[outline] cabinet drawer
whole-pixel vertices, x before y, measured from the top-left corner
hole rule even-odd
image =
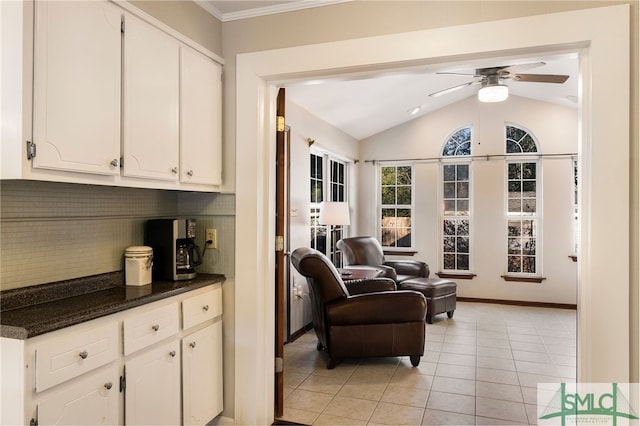
[[[118,355],[118,330],[116,322],[82,332],[73,332],[60,338],[48,340],[36,347],[35,355],[36,374],[35,372],[36,390],[39,392],[113,361]]]
[[[200,323],[204,322],[222,314],[222,288],[218,286],[209,291],[200,295],[185,299],[182,303],[183,325],[183,329],[187,329]]]
[[[169,305],[143,312],[124,320],[124,354],[127,355],[162,340],[167,337],[177,334],[179,330],[179,314],[178,303],[176,302]]]

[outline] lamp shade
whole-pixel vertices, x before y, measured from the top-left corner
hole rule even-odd
[[[480,102],[501,102],[507,99],[509,94],[508,86],[501,84],[497,84],[495,85],[488,85],[481,88],[478,92],[478,98]]]
[[[349,205],[345,202],[321,202],[320,206],[319,223],[323,225],[350,225]]]

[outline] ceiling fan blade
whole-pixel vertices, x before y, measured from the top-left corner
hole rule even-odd
[[[481,75],[479,74],[466,73],[450,72],[436,72],[437,75],[454,75],[465,76],[470,77],[468,76],[475,77],[481,77]]]
[[[480,81],[471,81],[473,82],[469,82],[458,85],[429,94],[430,97],[437,97],[456,91],[472,85],[480,83]]]
[[[502,70],[507,72],[511,74],[516,74],[522,71],[546,65],[546,63],[541,61],[540,62],[536,62],[521,64],[513,65],[504,67]]]
[[[511,80],[522,82],[531,82],[554,83],[563,83],[570,77],[567,75],[545,74],[515,74],[510,77]]]

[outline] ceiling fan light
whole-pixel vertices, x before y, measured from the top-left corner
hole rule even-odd
[[[508,86],[501,84],[495,85],[488,85],[481,88],[478,92],[478,100],[481,102],[492,103],[497,102],[501,102],[507,99],[509,94]]]

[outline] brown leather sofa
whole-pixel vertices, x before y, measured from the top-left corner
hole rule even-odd
[[[313,324],[318,340],[318,350],[325,349],[328,355],[327,368],[332,369],[341,360],[347,358],[403,356],[409,356],[413,366],[417,366],[424,351],[425,337],[425,328],[424,319],[427,311],[425,298],[421,293],[413,291],[396,291],[395,281],[385,278],[357,281],[346,286],[334,265],[322,254],[314,249],[303,247],[295,250],[291,256],[292,265],[306,278],[309,285],[312,305]]]
[[[362,236],[340,239],[335,246],[342,251],[345,266],[356,265],[368,265],[385,270],[384,276],[396,280],[398,290],[413,290],[422,292],[427,301],[427,313],[425,319],[431,325],[434,316],[446,312],[449,319],[453,317],[456,305],[457,284],[453,281],[437,278],[430,278],[429,266],[425,262],[412,260],[386,260],[381,246],[377,239],[369,236]]]

